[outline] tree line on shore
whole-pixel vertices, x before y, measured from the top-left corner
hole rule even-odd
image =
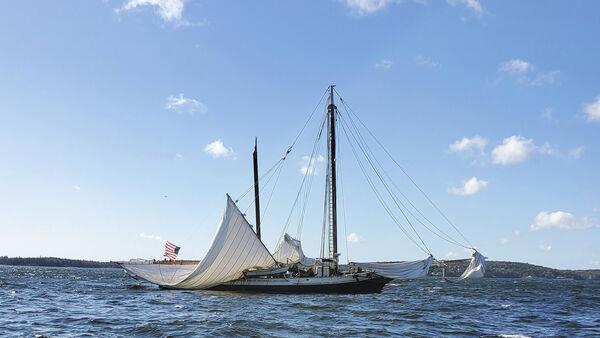
[[[501,261],[487,261],[485,277],[498,278],[526,278],[530,277],[555,279],[560,278],[581,280],[586,279],[600,280],[600,269],[590,270],[561,270],[525,263]],[[89,268],[118,268],[117,264],[113,262],[103,262],[87,260],[58,258],[54,257],[14,257],[0,256],[0,265],[27,266],[66,267]],[[458,277],[467,267],[469,261],[456,261],[448,263],[444,270],[447,277]],[[432,266],[429,272],[430,275],[441,276],[442,272],[442,268],[438,266]]]

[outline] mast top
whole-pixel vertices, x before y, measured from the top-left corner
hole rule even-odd
[[[335,84],[334,86],[333,84],[329,86],[329,100],[328,111],[336,108],[336,107],[334,103],[334,90]]]

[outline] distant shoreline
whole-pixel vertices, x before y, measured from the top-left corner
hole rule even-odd
[[[559,279],[596,280],[600,280],[600,269],[574,270],[565,270],[549,268],[526,263],[499,261],[488,261],[486,264],[486,277],[497,278],[525,278],[532,277],[536,278]],[[58,258],[54,257],[14,257],[0,256],[0,265],[17,266],[64,267],[87,268],[120,268],[115,262],[103,262],[87,260]],[[465,269],[468,263],[464,262],[449,263],[445,273],[449,277],[454,277],[459,276]],[[442,271],[440,267],[432,267],[429,272],[429,275],[441,275]]]
[[[23,266],[57,267],[68,267],[91,268],[116,268],[120,267],[116,263],[110,262],[103,262],[87,260],[58,258],[56,257],[12,257],[2,256],[0,259],[0,265]]]

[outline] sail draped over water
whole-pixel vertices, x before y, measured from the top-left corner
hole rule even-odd
[[[293,238],[286,233],[277,246],[273,254],[276,261],[285,264],[292,264],[299,263],[308,266],[315,264],[315,259],[306,257],[303,252],[301,242]]]
[[[400,262],[378,262],[356,263],[351,263],[351,265],[358,266],[365,269],[371,270],[384,277],[395,279],[412,279],[424,277],[426,276],[433,261],[433,256],[430,256],[424,260]],[[307,266],[315,264],[315,258],[306,257],[303,252],[301,242],[286,233],[282,239],[278,244],[273,255],[278,262],[285,264],[294,264],[299,263]]]
[[[396,262],[378,262],[356,263],[352,263],[366,269],[373,270],[380,275],[388,278],[397,279],[412,279],[421,278],[426,276],[434,259],[433,256],[430,256],[423,260],[416,261]]]
[[[470,278],[480,278],[484,277],[485,271],[485,257],[477,251],[475,251],[472,256],[470,263],[467,268],[463,273],[457,280],[462,280]]]
[[[227,206],[220,225],[215,235],[208,251],[203,260],[196,266],[175,265],[155,264],[121,263],[122,267],[129,273],[140,279],[165,287],[187,289],[205,289],[229,281],[241,278],[244,271],[253,268],[267,268],[276,265],[275,261],[246,220],[231,198],[227,195]]]

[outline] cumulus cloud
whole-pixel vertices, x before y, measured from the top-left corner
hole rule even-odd
[[[574,158],[572,159],[577,159],[581,158],[585,150],[585,147],[583,146],[579,146],[569,150],[569,157]]]
[[[115,13],[119,13],[129,11],[143,7],[154,7],[157,13],[162,20],[168,23],[172,23],[178,26],[199,26],[207,24],[207,21],[195,22],[190,22],[183,17],[183,13],[185,5],[185,0],[128,0],[119,8],[115,9]]]
[[[540,244],[539,247],[539,249],[543,251],[548,252],[552,250],[552,246],[548,244]]]
[[[398,0],[343,0],[343,2],[355,12],[360,15],[367,15],[372,14],[381,10],[391,4],[401,2]]]
[[[520,59],[512,59],[501,64],[499,70],[506,73],[511,74],[523,74],[533,70],[533,66],[528,62],[524,60]]]
[[[481,180],[476,177],[472,177],[469,179],[463,181],[461,187],[453,187],[448,190],[449,194],[465,196],[473,195],[480,191],[488,187],[488,181]]]
[[[493,163],[503,165],[510,165],[522,162],[528,159],[535,149],[535,146],[532,139],[527,139],[520,136],[513,136],[504,139],[502,144],[495,147],[492,152]]]
[[[532,139],[528,139],[524,137],[516,135],[513,135],[503,140],[502,144],[496,146],[492,151],[492,160],[494,164],[505,165],[514,165],[526,161],[535,153],[554,156],[558,155],[559,151],[546,143],[540,146],[537,146]]]
[[[393,62],[390,60],[383,59],[381,60],[375,64],[375,67],[378,68],[389,69],[393,66]]]
[[[584,104],[583,110],[585,114],[588,121],[591,122],[596,122],[600,121],[600,96],[599,96],[595,98],[595,100],[589,103]]]
[[[419,55],[414,57],[414,61],[417,66],[425,68],[438,68],[441,66],[439,62],[433,60],[430,58]]]
[[[181,93],[177,96],[172,95],[167,98],[165,105],[166,109],[175,111],[180,112],[185,112],[191,114],[193,114],[197,112],[202,113],[206,113],[208,109],[206,105],[198,100],[192,98],[186,97]]]
[[[530,86],[539,86],[547,84],[554,84],[557,80],[560,71],[555,70],[544,72],[535,72],[535,68],[534,65],[527,61],[522,59],[512,59],[505,62],[501,63],[498,69],[499,73],[513,79],[520,84]]]
[[[461,153],[472,156],[474,155],[481,156],[485,154],[485,149],[488,143],[488,140],[478,135],[476,135],[470,138],[466,137],[456,141],[449,146],[449,151],[452,153]]]
[[[544,120],[551,122],[556,122],[556,120],[554,117],[552,108],[548,107],[546,107],[542,113],[541,116]]]
[[[347,241],[351,243],[358,243],[362,241],[362,237],[356,233],[352,232],[347,237]]]
[[[448,3],[453,6],[462,5],[476,13],[477,15],[481,15],[483,13],[484,9],[479,0],[447,0]]]
[[[541,211],[543,212],[538,213],[530,227],[532,231],[548,229],[562,229],[566,230],[583,229],[599,226],[586,217],[580,218],[575,217],[573,214],[561,211],[551,212]]]
[[[311,159],[311,157],[307,155],[306,155],[301,158],[300,168],[300,172],[304,175],[317,175],[319,170],[318,171],[320,164],[321,164],[325,162],[325,158],[323,155],[319,155]]]
[[[214,158],[220,158],[235,157],[236,153],[232,148],[225,146],[223,142],[219,139],[218,139],[206,145],[203,151],[208,154]]]
[[[139,236],[140,238],[152,240],[157,240],[157,241],[161,240],[161,237],[157,235],[154,235],[143,233],[142,232]]]

